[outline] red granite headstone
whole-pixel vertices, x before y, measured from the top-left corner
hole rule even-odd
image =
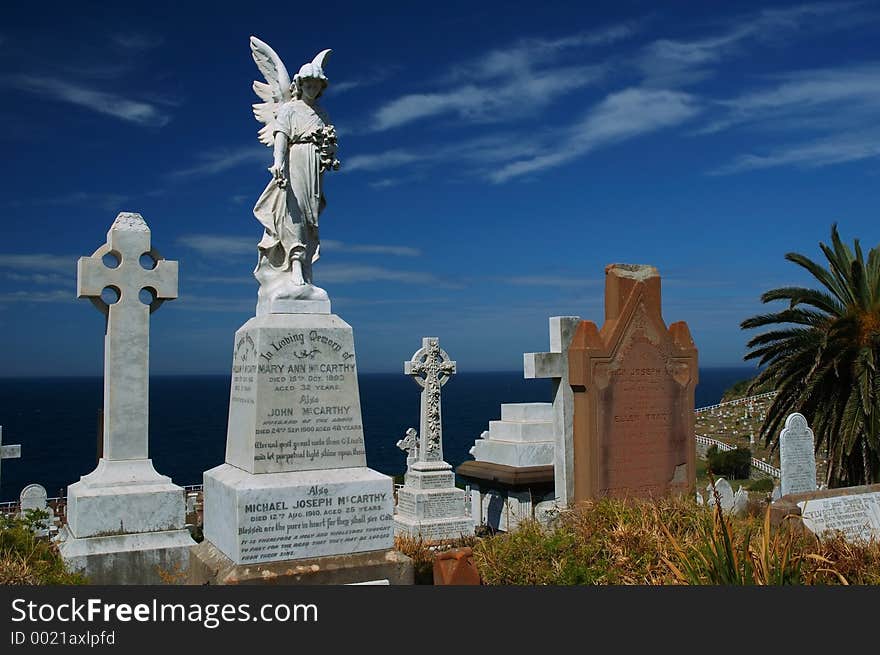
[[[574,392],[574,417],[573,421],[575,501],[604,497],[656,497],[677,494],[694,494],[695,485],[694,392],[698,379],[697,352],[686,323],[678,322],[666,327],[661,314],[660,275],[652,266],[614,264],[606,267],[605,322],[600,331],[592,321],[582,321],[569,349],[570,383]]]

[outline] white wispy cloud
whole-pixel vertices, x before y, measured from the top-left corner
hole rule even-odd
[[[730,163],[716,169],[710,174],[719,175],[738,173],[746,171],[793,165],[804,168],[815,168],[872,158],[880,157],[880,130],[869,133],[859,133],[832,136],[808,142],[785,145],[769,149],[766,154],[743,154],[738,156]]]
[[[754,124],[790,129],[850,127],[875,125],[880,108],[880,64],[872,63],[843,68],[797,71],[775,76],[776,84],[769,88],[748,92],[731,99],[719,101],[717,105],[726,113],[699,130],[699,134],[710,134],[741,125]]]
[[[569,277],[563,276],[535,275],[531,276],[516,276],[497,278],[500,281],[510,284],[520,286],[573,287],[593,287],[599,285],[602,281],[593,279],[586,279],[582,277],[574,276]]]
[[[208,296],[186,293],[181,295],[169,305],[164,306],[182,311],[203,312],[232,313],[253,312],[256,302],[256,296],[249,298],[236,298]]]
[[[638,29],[635,23],[616,25],[593,31],[576,33],[555,39],[522,39],[505,48],[490,50],[470,60],[456,63],[434,84],[440,89],[421,93],[412,93],[393,99],[373,113],[371,130],[383,131],[425,118],[451,115],[471,123],[501,122],[535,114],[565,95],[599,81],[608,71],[608,65],[565,64],[559,60],[571,51],[613,43],[632,36]]]
[[[607,27],[593,31],[584,31],[553,39],[525,38],[505,48],[491,50],[467,62],[454,64],[447,76],[447,80],[475,79],[488,80],[495,78],[520,77],[539,66],[553,62],[568,50],[593,47],[612,44],[632,36],[639,31],[639,24],[632,22]]]
[[[241,165],[258,162],[265,163],[267,167],[272,164],[272,154],[270,149],[260,144],[256,144],[230,150],[220,150],[202,154],[194,164],[188,167],[170,172],[167,176],[173,179],[182,179],[214,175],[231,169]]]
[[[57,273],[31,273],[7,272],[3,274],[3,277],[16,282],[41,285],[52,284],[56,285],[68,283],[73,283],[74,279],[73,274],[76,269],[66,271],[72,274],[65,277]]]
[[[709,173],[719,175],[784,166],[814,168],[878,157],[880,150],[880,130],[877,126],[877,117],[880,113],[880,63],[868,63],[857,66],[791,72],[773,77],[775,84],[718,102],[716,106],[723,113],[695,133],[702,135],[712,135],[721,131],[742,128],[758,129],[769,135],[784,135],[784,141],[775,144],[765,137],[761,151],[741,154]]]
[[[386,189],[401,185],[404,181],[400,178],[383,178],[370,183],[369,182],[369,186],[375,189]]]
[[[329,283],[344,283],[378,281],[385,281],[446,287],[457,287],[454,283],[427,272],[390,269],[386,267],[369,265],[355,265],[328,263],[316,265],[315,277],[318,284]]]
[[[51,291],[18,291],[14,292],[0,293],[0,303],[26,303],[30,302],[39,303],[51,303],[74,302],[78,299],[72,291],[59,290]]]
[[[204,255],[216,256],[233,255],[253,255],[256,251],[256,245],[259,240],[259,235],[251,236],[233,236],[209,234],[188,234],[177,237],[177,244],[193,249]]]
[[[329,252],[333,251],[354,253],[386,255],[409,257],[416,257],[421,255],[421,250],[413,247],[384,244],[351,244],[335,240],[321,240],[321,248],[323,252]]]
[[[607,69],[599,64],[548,69],[537,72],[525,70],[518,75],[496,84],[468,84],[437,92],[410,94],[395,99],[375,111],[372,122],[372,130],[383,131],[425,118],[451,114],[462,120],[473,123],[501,122],[537,113],[562,96],[596,82],[603,76]]]
[[[765,9],[741,16],[713,35],[692,39],[659,39],[646,46],[637,58],[637,66],[644,76],[646,84],[666,88],[696,83],[713,74],[713,67],[724,59],[740,54],[756,43],[773,44],[788,38],[793,34],[805,31],[828,30],[851,24],[854,18],[853,13],[863,4],[856,2],[826,2],[805,4],[791,7]]]
[[[113,43],[126,50],[139,52],[156,48],[160,46],[164,43],[164,39],[160,36],[141,33],[118,33],[111,36]]]
[[[0,254],[0,268],[11,269],[18,271],[33,271],[41,273],[54,272],[66,274],[75,274],[78,256],[57,255],[42,253],[28,253],[26,254]]]
[[[2,79],[5,85],[46,98],[67,102],[105,115],[109,115],[124,121],[147,127],[162,127],[170,121],[170,116],[153,105],[146,102],[129,99],[116,94],[98,90],[70,82],[41,75],[14,75]]]
[[[689,94],[675,91],[637,88],[631,88],[609,95],[589,111],[582,121],[571,128],[553,150],[548,153],[507,164],[489,176],[496,182],[504,182],[512,178],[561,165],[598,148],[662,129],[678,125],[692,118],[701,111],[696,98]]]
[[[342,94],[357,88],[368,87],[382,82],[396,74],[402,67],[394,65],[387,65],[379,67],[360,75],[354,80],[344,80],[340,82],[335,82],[331,81],[328,91],[329,94],[334,95]]]
[[[78,206],[97,207],[108,211],[118,211],[122,209],[124,204],[129,200],[129,196],[115,193],[79,192],[65,193],[55,196],[51,195],[39,196],[24,199],[20,198],[3,203],[4,206],[17,208],[26,207],[53,206]]]
[[[180,236],[177,240],[178,244],[195,250],[204,255],[220,256],[225,255],[255,255],[259,234],[247,237],[207,234],[189,234]],[[407,246],[388,244],[353,244],[335,240],[321,240],[321,249],[323,253],[341,252],[361,254],[386,255],[402,257],[415,257],[420,255],[421,251],[417,248]]]
[[[386,170],[390,168],[395,168],[422,160],[426,157],[421,154],[399,149],[394,149],[379,153],[359,155],[355,155],[345,160],[340,170],[346,172],[365,171],[370,172]]]

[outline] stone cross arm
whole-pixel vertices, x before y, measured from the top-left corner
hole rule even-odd
[[[101,299],[102,291],[108,287],[114,289],[118,296],[117,304],[125,306],[140,302],[139,295],[141,290],[147,289],[153,297],[149,311],[155,311],[164,301],[176,298],[178,293],[178,262],[163,259],[151,246],[150,231],[140,214],[123,212],[119,214],[107,234],[107,242],[96,250],[91,257],[81,257],[78,262],[77,293],[78,298],[88,298],[106,313],[108,307]],[[110,260],[109,265],[104,258],[108,255]]]
[[[0,464],[2,464],[2,460],[7,459],[16,459],[21,457],[21,444],[7,445],[2,445],[2,426],[0,426]]]

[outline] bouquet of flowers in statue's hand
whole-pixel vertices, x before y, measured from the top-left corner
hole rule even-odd
[[[340,166],[340,161],[336,159],[337,145],[337,137],[334,125],[326,125],[315,133],[317,146],[319,151],[321,172],[329,170],[338,170]]]

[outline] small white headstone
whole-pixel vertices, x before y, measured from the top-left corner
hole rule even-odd
[[[20,504],[22,513],[32,509],[44,511],[48,508],[47,502],[48,496],[45,488],[38,484],[31,484],[22,489],[20,496]]]
[[[55,520],[54,511],[48,505],[48,495],[46,489],[38,484],[31,484],[22,489],[20,496],[20,510],[21,516],[25,516],[28,510],[36,510],[48,513],[47,518],[39,522],[37,529],[37,536],[46,536],[53,525]]]
[[[701,493],[700,492],[696,492],[696,499],[697,505],[701,506],[705,505],[705,501]]]
[[[816,464],[814,450],[814,436],[804,416],[798,413],[792,413],[786,420],[785,426],[780,435],[780,449],[781,491],[783,496],[794,493],[808,492],[817,490],[816,475]]]
[[[715,490],[720,500],[721,509],[726,512],[732,511],[734,504],[734,493],[730,483],[723,478],[720,478],[715,481]],[[716,503],[715,494],[713,490],[711,482],[706,489],[708,496],[708,505],[713,507]]]

